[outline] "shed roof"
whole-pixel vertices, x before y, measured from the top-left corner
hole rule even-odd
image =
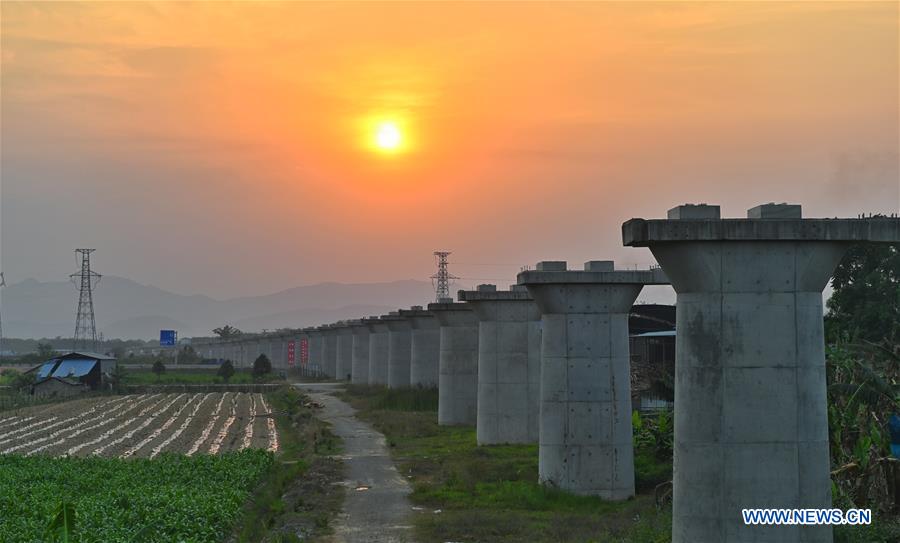
[[[69,377],[81,377],[88,374],[94,368],[98,361],[93,359],[66,359],[61,361],[52,374],[52,377],[58,377],[62,378]]]
[[[59,361],[58,359],[52,359],[40,365],[35,368],[37,370],[36,377],[37,381],[48,377],[55,366]]]
[[[63,354],[58,357],[60,359],[83,359],[106,360],[115,360],[115,357],[91,352],[83,351],[73,351]]]

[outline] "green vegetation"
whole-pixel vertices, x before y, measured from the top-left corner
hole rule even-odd
[[[900,413],[900,248],[894,245],[867,244],[852,247],[841,261],[833,276],[834,293],[827,303],[826,325],[829,440],[831,451],[833,502],[837,508],[859,507],[873,509],[873,525],[866,527],[835,527],[835,542],[875,542],[900,541],[900,461],[891,454],[888,421],[892,413]]]
[[[220,366],[216,373],[220,377],[227,383],[228,383],[235,373],[235,369],[231,360],[225,360]]]
[[[162,360],[155,360],[152,366],[152,372],[156,375],[158,380],[165,372],[166,367]]]
[[[235,384],[248,384],[258,382],[264,382],[281,381],[272,375],[262,380],[254,378],[251,372],[244,370],[237,370],[228,381],[218,374],[218,367],[213,366],[208,370],[179,370],[170,368],[166,373],[158,375],[151,371],[131,370],[124,370],[124,383],[130,385],[180,384],[222,384],[226,383]]]
[[[237,328],[230,325],[226,325],[221,327],[215,328],[212,331],[217,337],[222,338],[230,338],[240,336],[243,332]]]
[[[253,364],[252,373],[253,377],[257,379],[261,379],[272,372],[272,366],[268,357],[264,354],[260,354],[255,360]]]
[[[241,515],[241,509],[260,477],[270,471],[274,456],[258,449],[217,456],[200,455],[192,457],[164,454],[152,460],[136,459],[24,457],[15,455],[0,456],[0,529],[5,541],[18,542],[45,541],[48,534],[71,534],[69,541],[87,542],[127,541],[142,531],[140,540],[150,542],[190,541],[195,542],[220,542]],[[60,511],[65,512],[60,522]]]
[[[832,282],[834,291],[827,303],[826,330],[829,344],[843,339],[855,342],[887,343],[893,345],[900,343],[900,246],[886,244],[864,244],[851,247],[835,271]]]
[[[273,542],[301,541],[295,537],[297,533],[305,534],[302,541],[329,532],[329,521],[340,508],[343,493],[333,484],[341,478],[341,463],[332,456],[338,452],[339,442],[324,423],[314,417],[312,404],[294,388],[283,387],[268,396],[280,431],[280,451],[276,463],[262,480],[244,510],[234,538],[241,543],[262,541]]]
[[[658,444],[649,436],[638,445],[637,453],[642,462],[636,462],[636,477],[644,489],[634,501],[609,502],[593,497],[576,496],[538,484],[538,450],[536,445],[477,446],[474,427],[438,427],[436,420],[436,391],[432,389],[388,390],[383,387],[349,386],[344,398],[360,410],[358,416],[370,422],[385,434],[401,473],[412,476],[413,493],[410,500],[427,511],[414,517],[418,541],[531,541],[608,541],[663,542],[669,540],[671,517],[667,507],[655,508],[654,486],[671,478],[671,456],[658,460]],[[645,420],[646,431],[655,433],[656,421]]]

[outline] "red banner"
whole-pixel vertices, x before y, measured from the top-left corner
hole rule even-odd
[[[301,365],[306,366],[308,363],[309,358],[308,339],[306,338],[301,338],[300,343],[300,359]]]
[[[287,348],[287,359],[289,367],[294,367],[295,363],[295,340],[289,340]]]

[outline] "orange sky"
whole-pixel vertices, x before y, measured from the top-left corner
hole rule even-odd
[[[452,249],[464,287],[487,279],[511,283],[520,266],[542,259],[615,259],[625,264],[649,264],[649,252],[621,247],[620,223],[633,216],[659,217],[677,203],[702,201],[722,204],[725,215],[742,216],[748,207],[773,200],[802,203],[807,217],[898,211],[898,3],[596,3],[592,4],[300,3],[2,3],[2,257],[7,279],[61,280],[70,271],[74,246],[96,246],[100,270],[183,292],[220,296],[261,293],[324,280],[364,282],[430,276],[433,249]],[[400,122],[410,148],[394,155],[377,154],[364,144],[366,122],[384,117]]]

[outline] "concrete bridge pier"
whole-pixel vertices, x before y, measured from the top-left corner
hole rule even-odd
[[[308,345],[308,353],[307,370],[310,372],[323,372],[323,337],[321,331],[315,327],[305,328]],[[299,363],[300,352],[297,353]]]
[[[477,421],[478,355],[478,321],[471,307],[464,303],[455,303],[450,299],[444,302],[428,304],[428,309],[437,319],[440,324],[439,385],[439,400],[438,421],[439,425],[475,425]]]
[[[387,323],[382,321],[379,317],[371,317],[362,320],[369,327],[369,358],[368,381],[369,385],[387,385],[388,381],[388,360],[389,342],[388,337],[389,331]]]
[[[419,386],[429,388],[438,386],[440,346],[440,325],[434,315],[419,306],[414,306],[408,310],[400,310],[400,315],[405,317],[409,320],[411,328],[410,386],[415,387]]]
[[[393,312],[380,318],[386,323],[389,331],[388,336],[388,387],[393,389],[400,388],[408,388],[410,384],[411,338],[411,326],[409,320],[404,317],[400,316],[399,312]]]
[[[273,371],[285,369],[287,367],[286,360],[285,339],[280,336],[271,336],[269,339],[269,356]]]
[[[900,242],[900,218],[841,219],[802,219],[800,205],[768,204],[749,209],[747,219],[721,219],[718,205],[683,205],[669,211],[667,220],[632,219],[623,225],[623,243],[628,246],[649,247],[672,282],[677,294],[673,519],[673,543],[716,541],[728,543],[742,541],[832,542],[832,528],[825,526],[746,526],[741,519],[742,508],[831,508],[831,501],[822,292],[848,247],[860,242]]]
[[[341,381],[351,381],[353,346],[353,332],[351,327],[346,323],[340,323],[335,325],[337,332],[336,378]]]
[[[459,298],[471,305],[479,321],[477,428],[477,441],[479,445],[510,443],[537,443],[539,438],[540,406],[540,376],[541,312],[524,286],[514,285],[510,291],[497,291],[495,285],[479,285],[476,291],[460,291]]]
[[[336,378],[337,360],[337,342],[338,344],[337,331],[333,325],[324,325],[319,327],[322,337],[322,369],[325,375],[332,378]]]
[[[257,336],[248,342],[248,355],[247,357],[248,367],[252,368],[255,361],[260,355],[264,353],[265,347],[264,341],[261,336]]]
[[[615,270],[612,261],[585,262],[584,271],[566,271],[566,262],[540,262],[536,269],[518,273],[518,283],[526,285],[542,313],[541,422],[539,453],[539,475],[542,482],[578,494],[599,496],[606,499],[621,500],[635,495],[631,414],[628,314],[644,284],[668,284],[661,270]]]
[[[351,380],[352,384],[368,384],[369,376],[369,356],[370,334],[369,327],[360,320],[349,322],[352,332],[352,349]]]

